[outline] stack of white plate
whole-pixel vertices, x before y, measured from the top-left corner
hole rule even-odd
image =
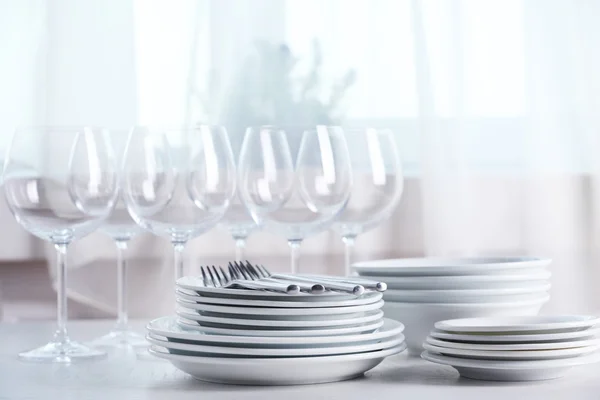
[[[569,368],[598,361],[597,351],[600,344],[598,323],[600,319],[596,317],[571,315],[566,316],[510,317],[459,319],[438,322],[423,346],[426,351],[422,353],[422,358],[435,363],[449,365],[457,369],[463,377],[485,380],[520,381],[551,379],[563,376]]]
[[[148,339],[152,345],[150,352],[173,363],[176,367],[202,380],[225,383],[266,385],[302,384],[338,381],[357,377],[377,365],[386,357],[403,351],[406,347],[402,333],[404,326],[399,322],[383,318],[381,293],[369,292],[359,297],[337,293],[288,295],[273,292],[203,287],[201,278],[185,277],[177,281],[177,317],[165,317],[152,321],[148,326]]]
[[[384,295],[385,304],[383,308],[386,317],[402,321],[406,326],[405,334],[409,349],[413,352],[420,353],[422,344],[436,321],[457,318],[493,316],[520,316],[537,315],[543,304],[549,300],[550,279],[551,273],[545,269],[550,263],[549,259],[513,257],[494,258],[441,259],[435,258],[391,259],[357,263],[353,265],[354,272],[369,279],[387,282],[388,288]]]

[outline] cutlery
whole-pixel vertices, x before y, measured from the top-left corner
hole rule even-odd
[[[298,286],[301,292],[302,291],[313,294],[321,294],[325,292],[323,285],[305,281],[301,282],[294,281],[290,281],[286,279],[276,279],[260,274],[251,264],[245,265],[237,262],[231,263],[231,261],[228,265],[230,275],[239,280],[258,281],[269,283],[277,283],[281,284],[284,283],[290,285]]]
[[[362,285],[350,283],[340,282],[332,280],[318,279],[313,279],[294,275],[282,274],[272,274],[262,265],[253,265],[246,261],[246,267],[256,272],[260,276],[264,278],[268,277],[276,279],[283,279],[291,282],[306,283],[317,283],[322,285],[325,289],[349,293],[358,296],[362,295],[365,291],[365,289]]]
[[[205,285],[208,287],[241,288],[256,290],[267,290],[289,294],[298,294],[300,291],[300,287],[295,284],[289,284],[278,282],[266,282],[253,280],[237,279],[232,279],[231,275],[227,275],[224,270],[220,267],[218,269],[214,266],[211,267],[205,266],[200,267],[202,277]]]
[[[374,290],[380,292],[385,292],[387,289],[387,285],[385,282],[375,281],[358,277],[344,277],[326,276],[304,275],[304,277],[323,280],[348,283],[350,284],[361,285],[367,290]]]

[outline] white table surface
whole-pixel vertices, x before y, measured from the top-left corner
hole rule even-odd
[[[16,324],[0,324],[0,399],[96,399],[109,400],[132,399],[191,399],[200,400],[223,399],[252,399],[311,400],[315,399],[412,400],[438,399],[485,400],[500,399],[504,400],[531,399],[600,399],[600,365],[573,368],[565,378],[552,381],[529,383],[500,383],[475,381],[459,378],[458,373],[450,367],[435,365],[416,358],[400,355],[389,358],[362,378],[346,382],[301,386],[257,387],[212,384],[198,381],[172,367],[169,363],[149,357],[140,359],[133,354],[122,352],[112,354],[104,360],[67,365],[60,365],[25,363],[18,360],[16,353],[43,343],[52,335],[54,325],[50,322],[33,322]],[[106,332],[112,326],[112,321],[75,321],[70,323],[70,332],[74,339],[89,340]],[[142,333],[145,323],[136,320],[133,325]]]

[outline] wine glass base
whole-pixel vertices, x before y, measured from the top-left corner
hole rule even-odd
[[[86,346],[77,342],[66,340],[68,341],[60,342],[53,341],[41,347],[28,351],[19,353],[19,358],[24,361],[53,363],[69,363],[77,361],[90,360],[102,358],[106,356],[106,352]]]
[[[106,347],[110,348],[121,347],[147,347],[148,343],[143,336],[135,332],[128,330],[115,330],[91,342],[90,345],[101,348]]]

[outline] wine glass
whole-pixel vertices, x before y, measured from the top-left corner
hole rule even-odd
[[[347,135],[354,179],[350,199],[346,207],[333,224],[332,228],[340,234],[345,245],[345,276],[350,275],[351,254],[356,238],[360,234],[376,227],[383,221],[389,219],[399,203],[403,190],[403,177],[402,168],[396,145],[391,131],[369,128],[362,130],[349,130]]]
[[[17,129],[8,151],[3,177],[6,200],[17,221],[29,232],[42,239],[53,243],[57,256],[57,329],[51,342],[39,348],[18,354],[23,360],[68,363],[75,360],[102,357],[105,353],[71,340],[67,332],[66,263],[68,246],[71,242],[96,230],[109,215],[116,200],[118,184],[118,173],[107,131],[101,128],[81,127],[33,127]]]
[[[193,128],[167,129],[140,127],[133,128],[130,134],[125,155],[123,170],[123,180],[124,198],[131,215],[136,223],[146,230],[156,235],[169,238],[174,248],[175,280],[184,275],[183,258],[183,251],[187,242],[214,227],[224,215],[235,192],[235,167],[230,143],[225,129],[221,127],[201,125]]]
[[[125,346],[146,346],[147,342],[143,336],[130,329],[128,322],[127,295],[127,280],[128,274],[126,253],[129,241],[144,230],[137,225],[130,215],[121,196],[119,196],[118,200],[113,210],[99,230],[109,236],[114,241],[117,251],[117,320],[112,330],[107,334],[93,341],[92,344],[96,346],[108,347]]]
[[[245,259],[245,250],[247,237],[260,228],[258,226],[241,200],[237,192],[231,203],[220,224],[224,228],[228,231],[235,241],[235,258],[239,263]]]
[[[299,249],[302,242],[306,237],[326,229],[343,209],[349,197],[352,185],[352,175],[349,155],[343,131],[340,127],[317,126],[315,130],[307,130],[303,134],[296,162],[294,167],[286,133],[277,127],[264,126],[259,128],[249,128],[246,133],[241,150],[239,165],[239,190],[242,198],[256,222],[266,230],[285,237],[291,249],[291,272],[297,273],[299,265]]]

